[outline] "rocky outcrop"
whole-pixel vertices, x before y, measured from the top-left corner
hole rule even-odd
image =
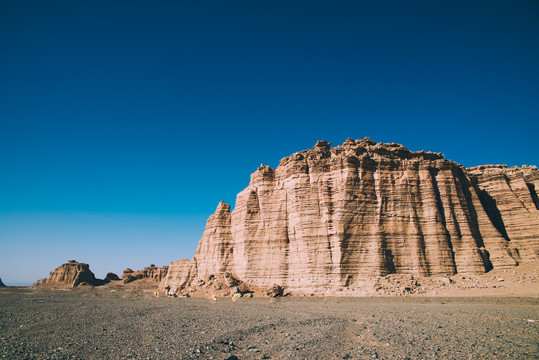
[[[120,281],[121,279],[117,274],[110,272],[106,274],[105,280],[110,282],[111,281]]]
[[[89,265],[84,263],[79,263],[74,260],[69,260],[68,262],[60,266],[52,271],[47,279],[39,279],[33,286],[62,287],[74,288],[82,284],[85,284],[94,286],[103,284],[103,280],[96,279],[94,275],[90,270]]]
[[[519,261],[528,261],[538,259],[539,239],[539,202],[537,193],[539,189],[539,172],[536,166],[528,166],[508,168],[504,165],[489,165],[476,167],[468,169],[478,187],[481,200],[485,209],[497,229],[511,245],[514,250],[513,256]]]
[[[171,295],[176,294],[180,292],[188,286],[192,282],[196,275],[196,259],[189,260],[185,259],[184,259],[170,263],[169,268],[167,274],[159,285],[159,289],[165,291]]]
[[[116,273],[108,272],[104,280],[95,278],[94,274],[91,272],[88,264],[79,263],[74,260],[69,260],[68,263],[62,265],[51,272],[48,278],[36,281],[31,287],[67,288],[74,288],[82,285],[99,286],[114,282],[122,281],[123,284],[128,284],[140,280],[142,285],[157,287],[167,274],[168,266],[157,267],[153,264],[141,270],[135,271],[129,269],[125,269],[120,279]]]
[[[538,250],[536,224],[538,217],[532,191],[538,185],[533,174],[512,186],[514,195],[493,191],[497,183],[478,168],[469,170],[437,153],[420,151],[413,152],[398,144],[382,144],[366,139],[356,141],[349,139],[341,146],[331,148],[330,143],[319,141],[313,149],[302,151],[282,159],[276,170],[262,164],[252,175],[249,186],[238,194],[233,212],[227,203],[221,202],[213,215],[209,218],[193,259],[171,263],[168,273],[160,287],[173,292],[183,291],[212,276],[227,274],[247,284],[268,289],[275,285],[299,292],[317,292],[362,286],[363,279],[394,274],[425,276],[447,276],[457,274],[482,274],[494,268],[507,268],[517,265],[518,261],[536,256]],[[531,202],[519,206],[526,189]]]
[[[41,278],[39,279],[31,285],[30,286],[31,288],[42,287],[40,286],[45,286],[47,279],[48,278]]]
[[[161,282],[166,275],[168,270],[168,266],[157,267],[153,264],[149,265],[151,266],[145,268],[141,270],[135,271],[129,268],[125,269],[121,277],[121,278],[125,284],[130,283],[137,280],[142,280],[146,279],[151,280],[157,282]]]
[[[2,281],[0,277],[0,287],[6,287],[4,283]]]

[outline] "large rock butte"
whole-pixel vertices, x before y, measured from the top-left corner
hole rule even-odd
[[[245,283],[263,288],[277,284],[296,292],[322,292],[358,286],[362,279],[391,274],[412,274],[422,276],[445,276],[460,273],[480,274],[495,268],[507,268],[539,258],[539,203],[536,190],[539,186],[539,173],[536,167],[483,166],[467,169],[438,153],[410,151],[401,145],[392,143],[377,143],[366,138],[356,141],[349,139],[341,146],[330,147],[330,143],[319,141],[314,148],[296,153],[283,159],[276,169],[262,165],[252,174],[249,186],[237,195],[236,205],[232,213],[228,204],[221,202],[207,224],[192,260],[182,260],[171,263],[167,274],[159,286],[171,293],[186,291],[214,276],[228,274]]]
[[[82,284],[94,286],[103,284],[103,280],[96,279],[88,264],[84,263],[79,263],[74,260],[69,260],[68,262],[58,267],[51,272],[48,278],[39,280],[32,286],[62,287],[74,288]]]

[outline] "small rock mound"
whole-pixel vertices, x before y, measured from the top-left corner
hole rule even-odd
[[[271,297],[279,297],[283,296],[284,292],[284,290],[282,286],[275,284],[274,284],[268,292],[267,295]]]
[[[47,278],[43,278],[39,279],[29,287],[33,288],[40,287],[40,286],[44,286],[46,284]]]
[[[170,296],[182,296],[189,295],[197,297],[220,297],[237,296],[242,297],[244,296],[251,297],[256,293],[262,294],[261,290],[255,287],[253,287],[239,280],[232,273],[222,273],[220,274],[211,274],[202,279],[198,279],[189,286],[178,288],[173,288],[168,286],[163,289]]]
[[[108,281],[118,281],[122,280],[118,276],[117,274],[110,272],[106,274],[105,280]]]

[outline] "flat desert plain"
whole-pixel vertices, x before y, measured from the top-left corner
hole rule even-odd
[[[7,288],[0,291],[0,357],[11,359],[503,359],[539,359],[539,299],[532,297],[372,297],[356,298],[334,297],[307,297],[218,299],[157,297],[141,291],[105,291],[94,288],[59,291],[18,288]]]

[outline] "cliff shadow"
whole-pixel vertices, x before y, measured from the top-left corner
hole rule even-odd
[[[446,238],[448,243],[448,245],[451,251],[451,257],[454,270],[455,274],[457,272],[455,254],[453,247],[452,238],[451,234],[447,228],[447,223],[445,211],[444,206],[442,201],[439,187],[437,179],[437,176],[441,169],[430,167],[429,170],[431,177],[431,185],[433,189],[436,201],[436,205],[441,218],[441,222],[445,231]]]
[[[535,206],[538,211],[539,209],[539,199],[536,190],[535,185],[532,183],[526,183],[530,193],[530,195]]]
[[[495,199],[485,190],[480,189],[476,187],[477,192],[479,196],[480,201],[487,215],[491,221],[494,226],[503,237],[508,241],[511,241],[507,233],[506,228],[499,210]]]
[[[490,260],[490,255],[486,249],[485,248],[483,237],[479,229],[479,223],[478,218],[477,211],[474,205],[472,195],[472,191],[478,192],[477,188],[471,179],[466,175],[462,169],[458,169],[458,176],[460,183],[462,191],[464,195],[469,213],[470,219],[472,223],[470,227],[474,238],[479,249],[484,249],[486,250],[480,251],[481,258],[486,272],[488,272],[494,268]]]

